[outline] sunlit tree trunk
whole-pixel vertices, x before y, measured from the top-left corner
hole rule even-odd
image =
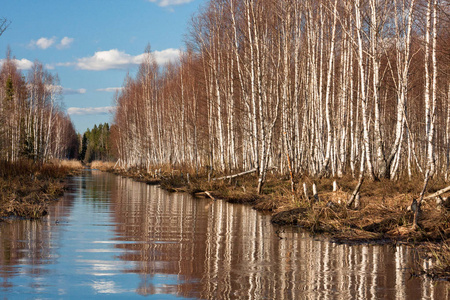
[[[372,178],[374,178],[373,166],[372,163],[372,148],[370,144],[368,106],[368,99],[366,93],[366,69],[364,65],[364,60],[363,51],[364,53],[363,44],[362,20],[361,13],[361,0],[355,0],[355,21],[357,38],[358,48],[358,60],[360,75],[360,87],[359,96],[361,103],[362,112],[363,132],[363,142],[365,150],[365,157],[361,157],[362,160],[365,159],[367,166],[368,175]]]
[[[436,121],[436,117],[435,112],[436,108],[437,88],[437,65],[436,54],[437,32],[437,0],[429,0],[427,8],[426,48],[425,63],[425,82],[426,80],[425,87],[426,125],[427,147],[427,170],[430,176],[433,176],[435,172],[435,155],[434,148],[435,134],[434,129]],[[431,79],[428,70],[429,51],[430,45],[431,44],[432,73]],[[429,94],[430,84],[431,80],[431,100]],[[432,39],[431,43],[430,42],[430,35]],[[432,18],[432,24],[430,23]]]
[[[327,135],[326,152],[324,162],[323,162],[321,174],[324,174],[327,170],[328,166],[330,162],[331,154],[331,150],[333,139],[333,132],[331,122],[331,99],[331,87],[332,83],[331,81],[333,72],[335,55],[334,49],[335,49],[336,22],[337,18],[337,0],[335,0],[333,6],[333,18],[330,48],[329,53],[327,75],[327,79],[325,95],[325,114]]]

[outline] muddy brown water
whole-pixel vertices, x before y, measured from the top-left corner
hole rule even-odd
[[[411,267],[415,257],[415,251],[407,246],[371,245],[341,245],[332,243],[324,238],[314,238],[296,228],[279,228],[270,224],[270,216],[259,213],[246,206],[205,199],[195,199],[186,194],[171,194],[156,187],[95,170],[84,172],[81,176],[70,179],[70,189],[61,200],[50,207],[49,215],[38,221],[12,220],[0,224],[0,297],[8,299],[74,299],[103,297],[123,299],[136,298],[163,299],[416,299],[450,299],[449,283],[422,277],[411,277]],[[433,262],[425,260],[424,267]]]

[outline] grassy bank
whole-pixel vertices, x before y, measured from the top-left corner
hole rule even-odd
[[[0,221],[10,217],[15,217],[33,219],[39,218],[47,214],[47,206],[49,202],[56,199],[62,195],[65,187],[64,182],[64,178],[82,168],[81,162],[73,161],[54,161],[43,164],[37,164],[29,161],[11,162],[0,162]]]
[[[149,184],[160,184],[162,188],[172,192],[187,192],[196,197],[205,197],[214,200],[223,200],[233,203],[247,204],[258,210],[268,211],[272,213],[272,223],[288,226],[298,226],[314,234],[323,234],[329,236],[333,241],[341,243],[403,243],[417,248],[423,257],[432,257],[435,261],[434,268],[426,271],[430,276],[450,280],[450,202],[446,199],[438,206],[434,199],[425,201],[422,205],[422,210],[418,230],[412,230],[414,213],[408,209],[413,199],[419,196],[422,186],[422,178],[401,181],[383,180],[373,182],[365,181],[361,187],[358,207],[347,207],[346,203],[358,183],[356,179],[350,177],[331,179],[322,179],[303,177],[295,178],[295,192],[291,190],[290,178],[271,173],[261,195],[256,194],[257,182],[255,175],[251,174],[231,179],[208,181],[208,174],[185,168],[174,169],[169,166],[158,166],[149,173],[138,170],[121,171],[112,169],[112,165],[102,167],[97,164],[97,168],[131,178]],[[438,180],[431,180],[428,185],[427,194],[435,192],[449,184]],[[318,193],[315,197],[312,192],[312,184],[316,185]],[[309,195],[306,199],[303,188],[305,182]],[[333,181],[337,182],[337,190],[333,191]]]

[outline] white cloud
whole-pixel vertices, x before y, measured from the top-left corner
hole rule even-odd
[[[64,88],[62,90],[62,94],[67,95],[84,94],[88,91],[87,90],[83,88],[78,89]]]
[[[112,69],[126,69],[131,67],[135,65],[139,65],[143,60],[146,54],[136,55],[138,56],[133,56],[117,49],[113,49],[106,51],[102,51],[96,52],[93,56],[89,57],[80,58],[76,63],[77,68],[85,70],[89,70],[100,71]],[[170,48],[162,51],[157,51],[153,52],[153,53],[158,64],[164,64],[170,61],[178,58],[181,52],[180,50]]]
[[[43,37],[36,41],[36,46],[42,49],[46,49],[53,45],[55,42],[55,38],[50,38],[50,39]]]
[[[113,113],[116,108],[117,107],[112,106],[108,106],[106,107],[93,107],[83,108],[71,107],[67,109],[68,114],[71,115],[102,115],[109,114]]]
[[[50,38],[42,37],[36,41],[34,40],[30,41],[29,46],[30,47],[32,48],[37,47],[44,50],[50,47],[55,43],[56,39],[55,37]]]
[[[13,59],[14,63],[16,64],[18,69],[23,70],[27,70],[32,68],[33,64],[34,63],[29,60],[24,58],[19,60],[17,59]],[[0,67],[6,60],[4,59],[0,59]]]
[[[57,63],[53,65],[56,66],[68,67],[76,65],[76,63],[72,62],[67,62],[65,63]]]
[[[57,67],[68,67],[76,65],[76,63],[71,62],[67,62],[65,63],[55,63],[47,64],[46,63],[45,68],[49,70],[54,70],[56,66]]]
[[[110,87],[106,88],[98,89],[95,91],[106,92],[117,92],[122,90],[124,88],[120,87]]]
[[[177,49],[170,48],[162,51],[154,51],[153,53],[158,64],[165,64],[171,61],[173,61],[179,58],[181,54],[181,50]]]
[[[193,0],[150,0],[148,1],[153,2],[159,4],[157,5],[163,7],[179,5],[185,4],[195,1]]]
[[[49,48],[53,46],[57,42],[57,38],[55,37],[50,38],[42,37],[37,40],[38,41],[32,40],[30,41],[29,46],[31,48],[36,48],[36,47],[44,50]],[[64,36],[61,40],[56,46],[57,49],[62,49],[70,47],[74,40],[73,38],[65,37]]]
[[[17,65],[19,69],[23,70],[27,70],[32,68],[33,64],[33,62],[27,59],[24,58],[19,60],[18,59],[14,59],[14,60]]]
[[[60,43],[56,46],[58,49],[62,49],[70,47],[70,46],[73,42],[74,40],[73,38],[65,37],[61,39]]]
[[[112,49],[112,50],[96,52],[93,56],[78,59],[77,66],[79,69],[88,70],[96,70],[96,71],[112,69],[122,69],[127,68],[131,65],[137,63],[134,57],[122,51],[116,49]]]

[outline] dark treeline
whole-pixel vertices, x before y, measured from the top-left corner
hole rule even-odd
[[[149,49],[135,78],[126,78],[123,90],[116,97],[117,108],[111,135],[121,166],[148,168],[160,164],[183,164],[198,169],[209,165],[224,173],[257,168],[260,191],[269,168],[276,168],[279,172],[320,176],[366,175],[371,178],[401,178],[428,174],[448,177],[450,168],[450,30],[450,2],[443,0],[360,0],[344,1],[330,0],[260,1],[212,0],[192,20],[186,46],[187,50],[178,62],[166,65],[163,69],[157,65]]]
[[[76,158],[78,154],[78,139],[72,123],[69,117],[60,107],[62,88],[59,84],[58,77],[47,72],[41,63],[36,62],[26,75],[21,72],[10,55],[9,49],[7,56],[0,69],[0,160],[15,162],[22,159],[29,159],[37,162],[41,162],[51,159],[67,159]]]
[[[95,125],[92,130],[88,129],[82,136],[79,136],[80,144],[79,159],[85,163],[90,163],[95,160],[109,161],[113,159],[110,143],[110,130],[108,122],[103,124]]]

